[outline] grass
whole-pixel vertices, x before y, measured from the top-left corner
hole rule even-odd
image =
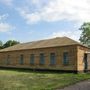
[[[18,70],[0,70],[0,90],[55,90],[59,88],[63,88],[64,87],[75,83],[83,80],[90,79],[90,75],[89,73],[87,74],[81,74],[65,73],[58,73],[42,72],[35,72],[28,70],[20,70],[16,69]]]

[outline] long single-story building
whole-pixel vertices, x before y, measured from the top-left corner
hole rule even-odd
[[[58,37],[50,39],[35,41],[27,43],[18,44],[4,49],[0,50],[0,67],[4,67],[17,68],[28,68],[32,69],[49,70],[55,70],[77,72],[81,72],[85,71],[90,70],[90,59],[89,57],[90,53],[87,52],[89,52],[89,48],[76,41],[73,40],[67,37]]]

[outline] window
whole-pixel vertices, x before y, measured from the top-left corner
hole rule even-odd
[[[22,66],[24,63],[24,56],[22,55],[20,55],[20,62],[19,62]]]
[[[43,53],[41,53],[40,56],[40,64],[44,64],[45,62],[45,58]]]
[[[10,63],[10,55],[8,55],[7,58],[6,64],[9,65]]]
[[[56,64],[56,58],[55,53],[51,53],[50,56],[50,64],[52,65]]]
[[[30,57],[30,64],[34,64],[34,54],[31,54]]]
[[[63,55],[63,64],[66,65],[69,63],[69,59],[68,52],[64,52]]]

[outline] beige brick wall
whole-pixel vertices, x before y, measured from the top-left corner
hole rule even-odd
[[[77,46],[73,46],[75,45],[71,46],[60,47],[52,48],[48,48],[40,49],[28,50],[14,51],[10,52],[6,52],[0,53],[0,66],[5,66],[3,67],[7,66],[10,67],[8,66],[17,67],[31,68],[50,69],[65,70],[75,70],[77,69]],[[67,65],[63,65],[63,52],[68,52],[69,54],[69,64]],[[50,63],[50,53],[55,53],[56,55],[56,65],[51,66]],[[40,53],[44,53],[45,57],[45,63],[44,65],[40,65],[39,62],[39,57]],[[30,54],[35,54],[35,63],[34,65],[30,65]],[[20,65],[19,63],[20,55],[23,54],[24,56],[24,65]],[[8,65],[5,63],[7,59],[7,56],[10,55],[10,61],[11,61],[10,65]],[[78,57],[78,59],[82,57],[82,53],[80,57]],[[80,63],[78,63],[79,66],[81,64],[82,65],[81,61]],[[83,52],[79,50],[78,53],[80,52],[84,53]],[[80,70],[80,68],[82,69],[82,67],[80,67],[78,69]]]
[[[77,70],[80,71],[84,71],[84,55],[88,50],[88,49],[82,46],[78,46],[77,49]]]

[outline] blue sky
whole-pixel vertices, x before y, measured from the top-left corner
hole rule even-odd
[[[57,37],[67,36],[75,40],[78,40],[80,36],[81,32],[79,29],[79,28],[83,23],[84,22],[88,22],[90,19],[90,0],[0,0],[0,40],[2,40],[4,42],[11,39],[17,40],[21,42],[27,42],[35,40],[50,38]]]

